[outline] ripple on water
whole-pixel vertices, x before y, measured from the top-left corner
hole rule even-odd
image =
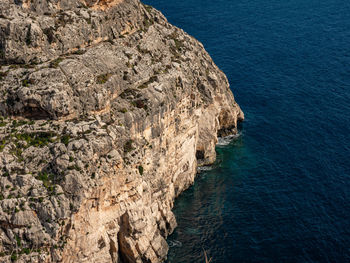
[[[203,247],[215,262],[292,262],[350,262],[350,117],[350,2],[342,0],[296,0],[290,1],[268,0],[145,0],[165,13],[169,20],[200,40],[214,59],[215,63],[225,72],[233,88],[235,98],[245,113],[246,119],[239,137],[219,139],[217,161],[213,166],[201,168],[195,184],[182,194],[176,202],[174,210],[179,226],[169,238],[170,249],[168,263],[204,262]]]

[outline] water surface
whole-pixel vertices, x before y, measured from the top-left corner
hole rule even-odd
[[[240,137],[227,146],[217,146],[218,159],[212,170],[201,172],[194,185],[177,200],[174,211],[178,221],[178,227],[168,241],[171,246],[168,262],[204,262],[203,247],[216,262],[350,262],[350,113],[350,2],[342,0],[175,0],[148,0],[144,2],[154,6],[163,12],[170,22],[182,28],[202,42],[217,64],[227,74],[236,98],[246,115]]]

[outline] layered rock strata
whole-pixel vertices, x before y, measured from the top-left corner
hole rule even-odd
[[[176,220],[171,210],[175,198],[193,183],[198,165],[206,165],[215,161],[215,146],[218,136],[237,132],[237,121],[243,120],[244,115],[235,101],[226,77],[217,67],[199,42],[168,22],[160,12],[135,0],[0,0],[0,167],[0,262],[161,262],[166,258],[168,247],[165,238],[176,228]]]

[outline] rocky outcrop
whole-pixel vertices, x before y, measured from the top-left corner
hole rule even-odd
[[[198,165],[206,165],[215,161],[215,146],[218,136],[237,132],[237,122],[244,117],[231,92],[226,77],[217,67],[198,41],[172,25],[156,10],[135,0],[15,0],[0,0],[0,112],[2,116],[0,122],[0,262],[39,262],[162,262],[167,254],[168,247],[165,238],[176,228],[176,219],[171,211],[175,198],[193,183]]]

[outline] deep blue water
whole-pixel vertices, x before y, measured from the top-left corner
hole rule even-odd
[[[170,22],[182,28],[202,42],[218,66],[227,74],[237,101],[245,112],[246,118],[241,131],[241,136],[228,145],[217,147],[218,160],[213,169],[199,174],[194,185],[177,200],[174,210],[178,221],[178,227],[168,241],[171,246],[168,262],[204,262],[203,247],[216,262],[350,262],[350,57],[350,1],[344,0],[145,0],[165,14]]]

